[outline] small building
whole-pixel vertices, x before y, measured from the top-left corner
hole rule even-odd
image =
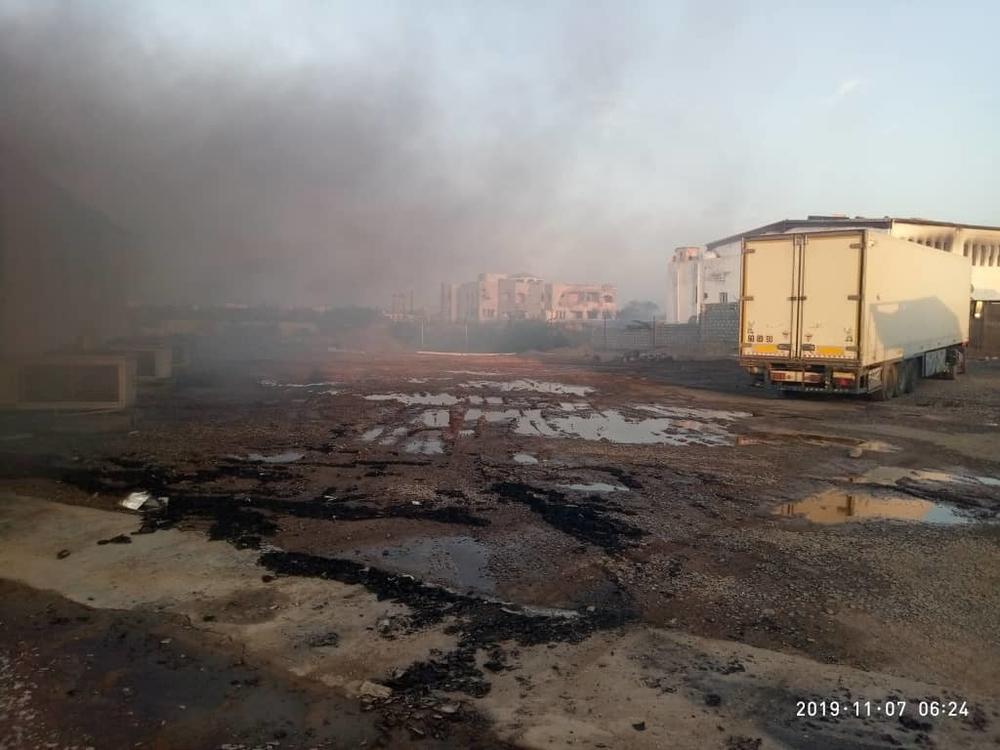
[[[554,282],[546,285],[546,318],[551,321],[572,321],[601,320],[614,318],[617,311],[617,291],[615,286],[610,284],[565,283]]]

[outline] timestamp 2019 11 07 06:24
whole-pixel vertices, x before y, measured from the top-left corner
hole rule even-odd
[[[848,717],[867,718],[895,718],[906,716],[925,718],[961,718],[969,716],[970,711],[967,702],[963,700],[923,700],[913,701],[898,699],[872,700],[861,699],[852,701],[829,699],[796,700],[795,713],[796,718]]]

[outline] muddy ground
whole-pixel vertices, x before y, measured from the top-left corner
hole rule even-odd
[[[545,357],[338,354],[199,366],[142,391],[138,408],[126,415],[7,415],[0,426],[0,748],[332,748],[377,747],[768,748],[995,747],[1000,741],[1000,362],[975,362],[959,381],[923,381],[915,393],[884,403],[826,398],[781,399],[752,388],[732,362],[589,363]],[[836,701],[838,716],[796,716],[799,700]],[[879,712],[889,699],[907,702],[902,718]],[[919,715],[920,701],[945,701],[938,716]],[[133,492],[149,498],[135,511],[120,505]]]

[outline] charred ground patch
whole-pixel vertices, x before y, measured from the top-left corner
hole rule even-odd
[[[259,564],[277,575],[317,578],[361,586],[379,598],[406,605],[412,612],[403,620],[381,629],[384,638],[400,630],[412,631],[446,622],[445,632],[458,635],[457,648],[435,658],[415,663],[386,680],[387,685],[407,695],[425,695],[433,690],[460,692],[477,697],[488,694],[490,685],[476,659],[480,651],[487,651],[490,657],[484,666],[492,672],[507,668],[502,644],[512,642],[522,647],[556,642],[578,643],[595,632],[620,626],[633,618],[632,607],[623,593],[618,607],[589,607],[581,611],[535,612],[495,600],[472,596],[426,584],[410,576],[396,574],[353,561],[290,551],[269,551],[261,554]]]
[[[605,498],[595,495],[582,499],[569,499],[565,493],[552,489],[535,487],[524,483],[504,481],[493,484],[490,489],[506,502],[514,502],[524,505],[537,514],[548,524],[582,542],[589,543],[611,553],[617,553],[631,546],[645,534],[641,529],[611,514],[628,512],[618,504]]]

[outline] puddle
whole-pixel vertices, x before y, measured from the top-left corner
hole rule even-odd
[[[365,400],[378,401],[397,401],[407,405],[426,405],[449,406],[459,403],[459,399],[451,394],[445,393],[434,394],[428,393],[409,394],[397,393],[391,393],[389,394],[373,394],[364,396]]]
[[[977,486],[1000,487],[1000,479],[992,477],[960,474],[933,470],[909,469],[903,467],[879,466],[867,471],[854,481],[892,485],[903,479],[921,482],[934,482],[963,484],[967,486]]]
[[[486,396],[486,397],[475,395],[471,395],[466,399],[470,404],[479,405],[485,404],[492,405],[502,405],[504,400],[500,397],[492,396]]]
[[[602,482],[594,482],[590,483],[558,484],[557,488],[580,492],[606,493],[615,492],[629,492],[628,488],[623,486]]]
[[[515,463],[527,465],[533,465],[539,463],[538,459],[534,456],[527,453],[520,452],[514,454],[512,458]]]
[[[498,411],[489,411],[476,408],[472,408],[465,412],[464,420],[467,422],[477,422],[482,419],[489,423],[513,422],[523,416],[522,410],[513,409]]]
[[[839,490],[829,490],[793,503],[783,504],[774,512],[778,515],[804,518],[817,524],[836,524],[854,521],[877,520],[900,520],[936,524],[951,525],[968,523],[970,519],[961,515],[950,506],[910,497],[883,496],[860,492],[849,493]]]
[[[318,389],[326,389],[319,392],[327,394],[336,395],[341,391],[331,388],[339,384],[334,381],[325,381],[309,383],[284,383],[271,379],[262,379],[258,383],[264,387],[287,388],[299,388],[314,391]]]
[[[514,428],[517,434],[553,437],[578,437],[587,440],[605,440],[621,444],[662,444],[678,446],[691,445],[719,446],[733,444],[733,438],[724,426],[706,422],[661,418],[639,419],[629,419],[616,410],[608,410],[585,415],[558,416],[546,418],[542,416],[540,410],[527,410]]]
[[[720,420],[729,421],[751,417],[753,413],[738,411],[717,410],[688,407],[665,406],[657,404],[635,406],[637,410],[655,414],[665,417],[684,418],[700,420]]]
[[[345,555],[346,558],[374,564],[393,572],[411,575],[420,580],[430,580],[460,591],[473,590],[480,593],[491,594],[495,592],[495,582],[488,571],[489,551],[485,545],[468,536],[436,537],[411,540],[394,547],[376,546],[356,550]]]
[[[290,463],[299,460],[305,456],[305,453],[301,451],[287,451],[268,455],[258,453],[250,453],[241,460],[252,462],[258,462],[270,464],[275,464]]]
[[[363,442],[371,442],[378,438],[384,431],[384,426],[376,426],[364,432],[361,437]]]
[[[400,439],[408,434],[409,430],[405,427],[398,427],[393,429],[390,433],[382,438],[379,442],[380,445],[386,446],[393,445]]]
[[[467,424],[483,420],[488,423],[511,423],[515,434],[527,436],[552,438],[573,437],[596,441],[601,440],[625,444],[709,445],[732,445],[735,439],[726,426],[708,421],[662,418],[628,418],[616,410],[581,414],[576,411],[545,416],[542,409],[522,409],[490,410],[472,408],[465,411],[464,420]]]
[[[418,421],[427,427],[447,427],[450,423],[450,412],[447,410],[429,410],[422,413]]]
[[[512,381],[471,381],[464,383],[461,387],[477,389],[482,388],[506,392],[517,391],[527,391],[550,394],[585,396],[594,390],[591,386],[574,386],[556,382],[540,381],[529,379],[519,379]]]
[[[859,450],[879,453],[893,453],[902,451],[900,447],[883,441],[873,440],[863,442],[856,446]]]
[[[408,453],[425,454],[423,455],[444,454],[444,445],[439,432],[424,432],[415,436],[404,444],[403,450]]]

